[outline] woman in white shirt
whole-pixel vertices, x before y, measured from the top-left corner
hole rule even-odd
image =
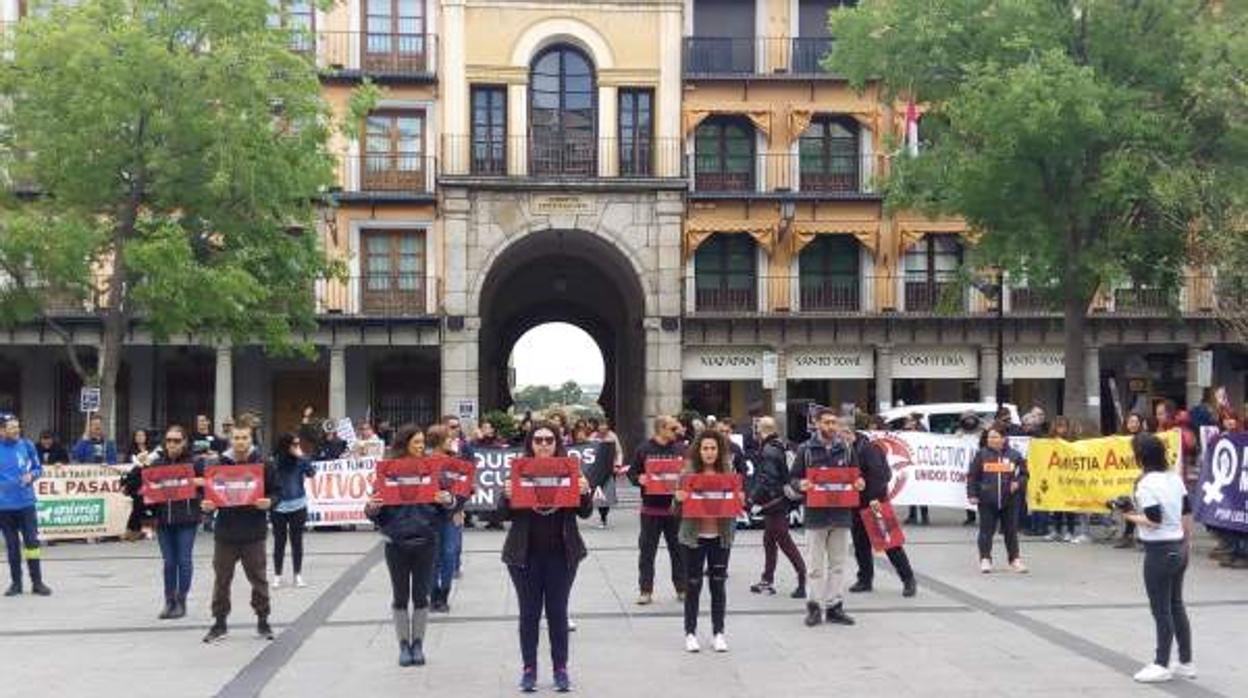
[[[1135,509],[1124,517],[1137,526],[1137,534],[1145,549],[1143,570],[1145,586],[1156,628],[1156,652],[1154,662],[1141,669],[1134,677],[1137,682],[1150,683],[1169,681],[1175,676],[1195,679],[1196,673],[1192,658],[1191,628],[1183,601],[1183,582],[1188,560],[1192,525],[1190,503],[1185,485],[1179,474],[1169,469],[1164,444],[1154,434],[1142,433],[1132,437],[1134,456],[1144,472],[1135,489]],[[1171,646],[1177,639],[1179,662],[1170,667]]]

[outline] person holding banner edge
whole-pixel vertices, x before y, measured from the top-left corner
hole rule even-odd
[[[438,490],[433,504],[384,505],[380,496],[375,496],[366,504],[365,513],[378,526],[385,541],[385,558],[392,588],[392,616],[400,649],[399,666],[425,666],[426,658],[422,647],[429,614],[429,592],[433,577],[434,558],[438,551],[438,534],[449,509],[455,507],[455,498],[446,490]],[[398,430],[391,453],[392,459],[425,457],[425,435],[416,425],[405,425]]]
[[[735,518],[686,518],[680,515],[691,493],[679,488],[674,494],[673,511],[680,519],[679,537],[686,566],[687,591],[684,601],[685,650],[691,653],[700,652],[700,647],[696,633],[703,576],[707,578],[710,589],[713,642],[714,651],[721,653],[729,651],[725,636],[726,592],[727,568],[735,530]],[[702,431],[690,446],[683,474],[707,473],[726,474],[736,472],[731,463],[733,455],[723,434],[713,428]]]
[[[1028,477],[1027,463],[1023,456],[1009,447],[1005,427],[999,423],[995,423],[982,434],[980,448],[970,463],[967,478],[967,495],[969,503],[977,508],[979,521],[978,548],[981,572],[985,574],[992,572],[991,550],[993,537],[999,526],[1004,538],[1011,569],[1021,574],[1028,571],[1020,555],[1018,531],[1020,507]]]
[[[569,648],[568,603],[577,568],[588,553],[575,519],[588,519],[593,513],[592,496],[587,479],[583,475],[578,478],[580,497],[577,509],[518,509],[511,506],[513,494],[511,480],[506,480],[498,510],[511,524],[504,544],[502,557],[517,593],[519,609],[519,635],[523,667],[520,686],[524,692],[535,692],[537,679],[537,655],[541,617],[544,608],[547,622],[556,691],[567,692],[572,688],[568,670]],[[538,421],[526,437],[525,458],[552,458],[566,456],[566,449],[557,426]]]
[[[669,553],[672,582],[679,600],[683,601],[686,593],[686,580],[679,542],[679,518],[672,513],[671,506],[673,499],[672,495],[644,493],[650,476],[646,474],[646,462],[651,459],[683,459],[685,454],[679,441],[680,423],[670,415],[661,415],[654,420],[654,434],[649,441],[636,449],[627,474],[633,484],[643,489],[640,517],[641,531],[639,537],[639,590],[638,605],[652,604],[655,569],[655,561],[660,535],[664,540]]]
[[[38,536],[38,525],[34,484],[42,475],[43,470],[35,446],[22,436],[20,420],[13,414],[0,416],[0,497],[0,529],[5,540],[7,557],[12,583],[4,595],[10,597],[23,594],[21,565],[22,559],[26,561],[32,585],[31,591],[38,596],[50,596],[52,592],[43,582],[41,552]]]
[[[847,420],[843,420],[843,440],[851,445],[851,451],[858,466],[865,485],[860,494],[859,506],[853,517],[851,533],[854,552],[858,568],[857,581],[848,589],[852,593],[864,593],[873,591],[874,567],[873,549],[862,516],[865,511],[879,512],[881,504],[888,501],[888,489],[892,474],[885,455],[866,435],[855,431]],[[900,545],[886,550],[886,554],[903,584],[903,597],[914,597],[917,592],[917,581],[904,547]]]

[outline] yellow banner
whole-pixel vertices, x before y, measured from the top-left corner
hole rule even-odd
[[[1120,496],[1133,494],[1135,484],[1141,472],[1135,461],[1129,436],[1112,436],[1073,442],[1051,439],[1031,439],[1026,458],[1030,474],[1027,497],[1029,507],[1034,511],[1108,513],[1107,503]],[[1176,467],[1181,442],[1179,430],[1172,430],[1159,435],[1165,444],[1171,467]]]

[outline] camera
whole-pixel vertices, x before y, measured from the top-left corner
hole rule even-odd
[[[1106,507],[1113,512],[1122,513],[1129,513],[1135,511],[1135,505],[1132,497],[1128,495],[1122,495],[1106,503]]]

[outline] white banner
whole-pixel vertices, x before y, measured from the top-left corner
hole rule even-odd
[[[308,526],[333,526],[370,524],[363,511],[374,481],[376,460],[371,458],[314,462],[316,474],[307,481],[308,511]]]
[[[970,463],[979,449],[979,437],[937,434],[922,432],[872,432],[870,436],[883,450],[893,474],[890,484],[890,500],[897,506],[920,505],[973,509],[967,501],[966,481]],[[1010,437],[1009,446],[1026,456],[1030,439],[1019,437]]]

